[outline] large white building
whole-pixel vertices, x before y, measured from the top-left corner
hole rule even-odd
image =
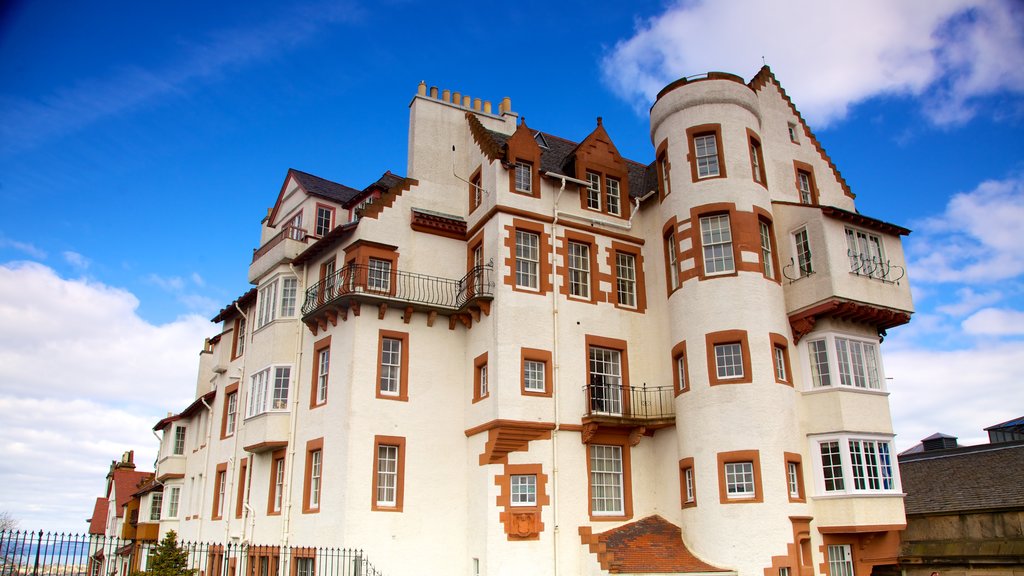
[[[222,329],[204,347],[194,404],[156,424],[163,439],[156,475],[163,484],[160,526],[190,540],[361,548],[384,574],[562,574],[722,572],[751,576],[867,576],[875,566],[894,564],[905,517],[897,466],[892,461],[892,425],[879,343],[886,329],[908,322],[912,309],[900,239],[907,229],[857,213],[853,193],[767,66],[749,82],[725,72],[677,81],[663,89],[650,111],[653,155],[638,162],[621,157],[601,122],[578,143],[526,126],[505,98],[494,112],[489,102],[421,84],[411,103],[407,177],[389,173],[361,191],[291,169],[265,219],[248,274],[254,288],[215,316]]]

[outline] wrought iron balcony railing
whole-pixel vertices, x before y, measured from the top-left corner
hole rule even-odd
[[[444,311],[457,312],[475,299],[492,299],[494,290],[493,273],[493,264],[489,263],[474,268],[458,280],[390,269],[390,265],[362,265],[350,264],[309,287],[307,291],[302,309],[303,316],[307,316],[342,298],[353,297],[406,303]]]
[[[645,383],[642,387],[624,387],[618,382],[607,382],[595,377],[592,382],[584,387],[586,398],[586,417],[638,421],[675,420],[674,389],[668,386],[648,387]]]
[[[883,262],[878,256],[848,250],[848,254],[851,264],[851,273],[876,279],[888,283],[893,283],[898,284],[905,274],[905,269],[900,266],[893,265],[887,260]]]

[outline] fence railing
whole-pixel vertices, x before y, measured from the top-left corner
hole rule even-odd
[[[654,420],[671,419],[675,417],[674,404],[674,391],[672,387],[663,386],[655,387],[623,387],[620,383],[608,382],[595,378],[592,382],[584,387],[586,398],[587,416],[598,416],[638,420]]]
[[[0,531],[0,576],[129,576],[137,572],[145,573],[158,544],[154,541],[145,541],[95,535],[18,531]],[[381,576],[360,550],[345,548],[254,545],[241,543],[216,544],[183,541],[178,543],[179,549],[187,552],[188,566],[194,576]]]
[[[402,271],[391,268],[390,262],[381,261],[368,265],[349,264],[307,288],[302,310],[304,316],[312,313],[339,298],[356,295],[366,296],[407,303],[419,304],[444,310],[456,311],[475,298],[491,297],[493,293],[493,264],[488,264],[475,267],[459,280]]]
[[[264,255],[287,238],[296,241],[305,243],[308,238],[312,238],[305,229],[296,227],[290,224],[286,224],[279,233],[272,237],[260,247],[253,250],[252,262],[254,262]]]

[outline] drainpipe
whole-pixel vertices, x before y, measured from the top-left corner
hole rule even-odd
[[[239,454],[238,442],[241,435],[242,421],[244,417],[245,398],[242,393],[248,388],[244,386],[244,373],[245,359],[243,355],[241,366],[239,366],[239,383],[237,397],[236,418],[232,451],[232,455]],[[239,489],[245,491],[251,485],[249,480],[254,463],[251,453],[247,453],[247,478],[243,480],[243,484]],[[245,540],[246,530],[246,520],[251,509],[248,505],[248,493],[244,492],[243,506],[247,509],[242,521],[242,539]],[[235,301],[234,307],[245,321],[247,331],[250,325],[248,317]],[[225,523],[225,529],[230,537],[230,531],[231,517],[229,516]],[[228,466],[232,480],[235,474],[233,466]],[[243,334],[240,336],[244,339],[247,335]]]
[[[290,432],[288,440],[288,450],[285,467],[287,471],[282,487],[283,509],[281,545],[286,548],[289,542],[290,520],[294,499],[291,495],[291,480],[294,475],[296,449],[295,444],[299,406],[299,397],[298,390],[301,379],[301,369],[302,365],[304,332],[302,322],[298,319],[295,323],[296,332],[294,357],[296,361],[292,384],[289,389],[289,393],[292,397],[290,419]],[[305,294],[305,276],[307,269],[304,263],[303,272],[300,276],[294,266],[289,262],[288,267],[297,280],[296,295],[296,307],[299,308],[298,294]],[[295,313],[301,314],[300,308]]]
[[[553,574],[559,574],[558,549],[560,533],[558,513],[559,509],[558,454],[558,447],[560,416],[560,404],[561,386],[556,387],[560,376],[558,339],[559,334],[558,309],[559,297],[557,287],[557,227],[559,216],[558,203],[568,181],[575,180],[565,176],[560,176],[561,184],[553,204],[552,239],[552,338],[552,382],[554,405],[554,429],[552,433],[552,512],[554,520],[553,539]],[[577,185],[583,181],[576,181]]]
[[[212,449],[210,434],[212,427],[213,409],[207,402],[204,397],[200,397],[201,403],[205,406],[208,411],[208,419],[207,423],[204,462],[203,470],[204,474],[208,473],[208,468],[210,456]],[[200,487],[200,496],[199,513],[201,517],[206,504],[205,498],[206,492],[206,484]],[[199,522],[199,533],[196,538],[202,541],[203,522]]]

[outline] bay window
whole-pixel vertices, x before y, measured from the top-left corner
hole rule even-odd
[[[884,380],[877,343],[871,341],[844,336],[828,334],[807,341],[813,388],[822,388],[835,385],[870,390],[883,390],[882,384]],[[832,378],[835,373],[839,378]]]
[[[819,493],[828,495],[874,493],[895,493],[899,491],[896,468],[892,453],[891,440],[887,438],[839,435],[832,437],[820,438],[816,440],[818,485]]]
[[[283,411],[288,409],[291,372],[291,366],[270,366],[250,376],[250,387],[246,415],[246,419],[269,411]]]

